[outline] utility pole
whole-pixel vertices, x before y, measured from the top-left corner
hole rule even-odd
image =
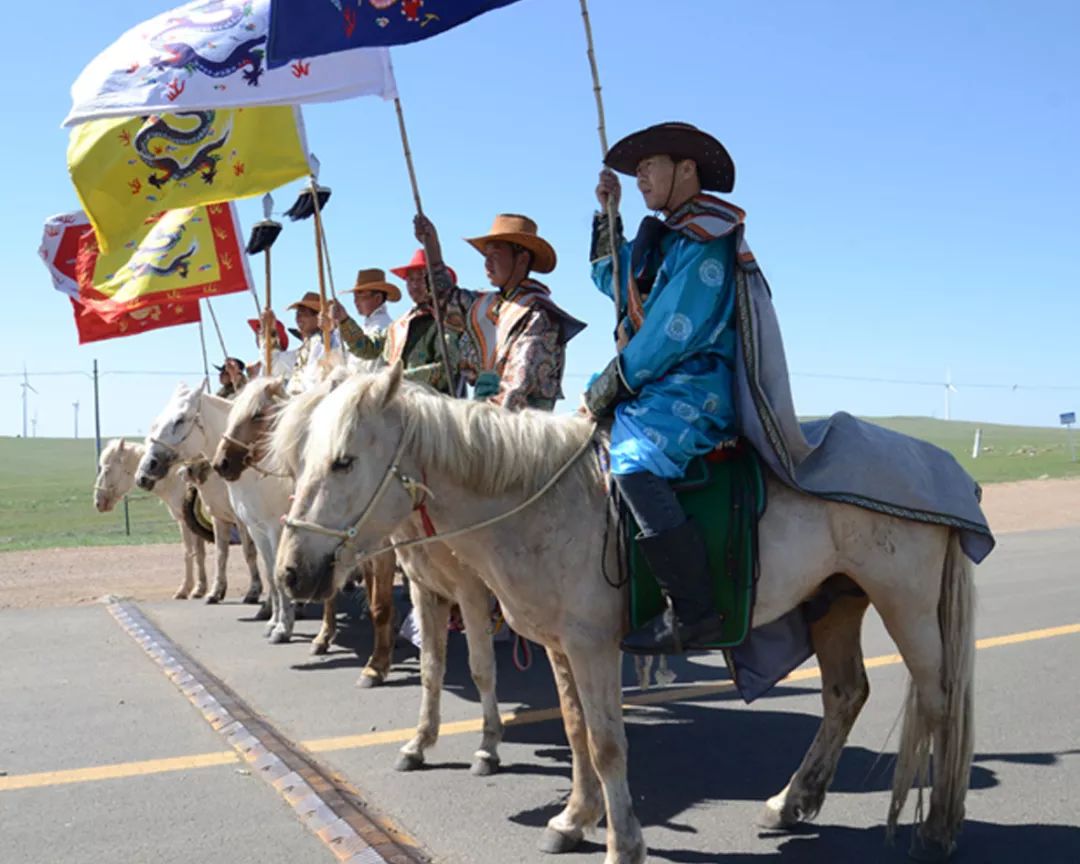
[[[95,439],[95,471],[97,466],[97,461],[100,457],[101,449],[100,415],[99,392],[99,382],[98,361],[94,358],[93,365],[93,383],[94,405]],[[125,511],[126,513],[127,501],[125,495]]]
[[[76,401],[72,403],[74,411],[74,438],[78,440],[78,421],[79,401]]]

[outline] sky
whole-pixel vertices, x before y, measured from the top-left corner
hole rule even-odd
[[[1070,0],[943,2],[765,0],[590,0],[610,141],[655,122],[683,119],[720,137],[737,163],[737,183],[729,199],[747,210],[747,238],[770,283],[784,335],[797,410],[802,414],[945,415],[947,375],[951,375],[951,418],[1048,426],[1080,404],[1080,207],[1080,73],[1074,57],[1080,5]],[[613,356],[611,304],[592,287],[587,260],[600,148],[579,3],[574,0],[522,0],[440,36],[392,52],[425,210],[440,230],[445,257],[465,287],[486,288],[481,257],[460,239],[485,232],[497,212],[528,213],[559,253],[560,264],[546,280],[557,302],[590,326],[569,345],[564,408],[574,408],[586,380]],[[18,25],[25,37],[8,38],[1,92],[8,119],[0,143],[6,206],[0,208],[7,349],[0,361],[0,436],[21,433],[21,372],[30,370],[29,412],[41,437],[73,435],[73,402],[80,401],[79,434],[93,434],[91,364],[99,363],[102,435],[144,434],[179,379],[198,384],[202,367],[198,329],[192,325],[79,347],[68,301],[55,290],[37,255],[44,218],[79,207],[65,167],[69,86],[87,62],[131,26],[177,4],[164,0],[55,1],[22,6]],[[412,201],[392,104],[369,98],[303,108],[310,147],[322,164],[321,182],[334,190],[325,223],[337,288],[348,288],[358,268],[403,265],[413,252]],[[275,308],[317,287],[311,223],[288,224],[274,251]],[[255,306],[248,294],[213,301],[228,352],[255,360],[256,350],[246,323]],[[624,185],[623,216],[631,230],[647,212],[631,183]],[[255,200],[238,205],[244,232],[262,215]],[[221,362],[221,350],[205,312],[210,362]],[[295,198],[295,185],[274,193],[280,211]],[[260,292],[262,264],[252,264]]]

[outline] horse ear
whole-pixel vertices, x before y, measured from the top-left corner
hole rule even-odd
[[[123,452],[125,447],[125,440],[121,437],[118,441],[117,452]]]
[[[275,377],[267,389],[267,391],[274,399],[282,399],[286,398],[284,379],[279,377]]]
[[[390,366],[385,374],[387,375],[387,384],[380,404],[380,408],[384,407],[398,395],[403,377],[403,367],[401,361],[399,360]]]

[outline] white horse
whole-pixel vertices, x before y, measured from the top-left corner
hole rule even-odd
[[[289,522],[279,551],[278,576],[296,594],[325,583],[356,550],[375,551],[413,515],[414,500],[399,476],[424,477],[432,492],[430,514],[443,533],[441,540],[488,581],[514,629],[548,648],[573,758],[572,791],[565,809],[549,821],[541,847],[547,851],[568,851],[607,813],[607,864],[641,864],[647,853],[627,783],[627,750],[620,700],[620,637],[624,630],[625,590],[615,591],[600,574],[618,567],[615,543],[602,543],[610,514],[604,475],[593,452],[594,427],[588,421],[530,412],[514,414],[480,404],[445,399],[402,381],[399,365],[379,375],[351,380],[325,399],[315,412]],[[810,597],[829,579],[852,580],[867,596],[842,596],[811,629],[821,671],[824,718],[812,745],[788,785],[765,804],[765,822],[776,827],[792,826],[818,813],[848,733],[869,692],[860,646],[860,625],[869,602],[879,611],[911,674],[888,822],[891,833],[912,787],[934,759],[930,812],[915,835],[923,858],[942,859],[950,853],[962,822],[973,747],[973,572],[953,531],[805,496],[768,477],[768,508],[759,525],[760,571],[753,625],[769,623]],[[541,490],[539,498],[522,511],[506,515]]]
[[[248,468],[253,469],[250,475],[277,476],[283,487],[291,491],[295,481],[291,473],[263,464],[267,456],[267,438],[274,423],[285,409],[301,415],[303,422],[314,403],[307,399],[287,400],[283,381],[276,377],[262,377],[249,382],[231,404],[224,431],[213,455],[212,466],[217,474],[231,484],[239,480]],[[275,578],[272,566],[267,570],[271,603],[271,623],[268,627],[271,638],[280,641],[282,637],[273,635],[275,628],[287,629],[285,636],[290,636],[295,619],[295,606],[291,597],[283,591]],[[312,643],[312,653],[325,654],[336,632],[336,613],[334,600],[330,598],[324,604],[323,624]],[[268,527],[275,552],[281,527],[276,523]],[[386,636],[386,667],[389,667],[393,636]],[[387,588],[386,622],[389,629],[392,608]],[[248,483],[236,486],[236,494],[243,496],[246,489],[258,488]],[[390,582],[392,588],[393,568],[391,560]],[[324,390],[329,393],[330,384]]]
[[[399,771],[412,771],[424,765],[425,751],[436,744],[441,723],[440,702],[445,673],[449,617],[452,604],[458,604],[464,622],[471,676],[480,695],[483,719],[481,744],[474,754],[471,773],[481,777],[496,772],[500,763],[498,748],[504,734],[495,691],[495,659],[489,612],[489,592],[479,576],[438,543],[420,548],[402,550],[397,557],[409,580],[410,594],[420,622],[422,699],[416,735],[401,748],[396,766]],[[297,477],[303,471],[302,451],[310,430],[310,416],[315,407],[349,375],[335,372],[316,389],[295,397],[287,403],[274,426],[269,447],[274,467]],[[367,688],[383,681],[389,669],[392,640],[390,609],[394,556],[388,553],[370,558],[363,567],[374,567],[370,580],[365,572],[375,634],[375,649],[358,682]],[[342,580],[328,581],[299,596],[305,599],[321,599],[334,594]],[[403,525],[397,538],[406,539],[424,534],[423,518],[418,512],[410,523]],[[234,436],[244,444],[260,433],[254,428],[240,426]],[[265,407],[248,413],[265,417]],[[248,457],[259,454],[242,446]],[[239,405],[229,419],[238,418]]]
[[[180,384],[153,425],[146,439],[146,449],[136,471],[136,484],[149,490],[177,463],[207,463],[221,437],[232,402]],[[253,477],[240,488],[227,483],[214,472],[206,470],[200,481],[200,494],[214,518],[237,524],[253,579],[243,602],[257,602],[263,588],[255,558],[259,556],[264,572],[272,572],[280,524],[275,521],[286,511],[290,488],[277,479]],[[219,576],[209,600],[216,598],[215,602],[224,598],[227,585],[223,568],[219,566]],[[267,631],[277,633],[280,621],[272,619]],[[292,629],[290,622],[275,639],[280,640]],[[268,542],[267,533],[274,535],[273,546]]]
[[[183,510],[186,487],[177,470],[172,470],[154,486],[153,492],[161,499],[180,528],[184,553],[184,579],[174,595],[174,599],[198,598],[204,596],[207,590],[207,580],[205,564],[205,540],[191,529],[185,521]],[[111,512],[115,506],[135,485],[135,472],[145,450],[141,443],[130,443],[119,437],[107,443],[99,456],[99,471],[94,484],[95,506],[99,512]],[[227,541],[228,530],[224,534]]]

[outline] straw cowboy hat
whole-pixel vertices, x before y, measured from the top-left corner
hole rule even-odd
[[[533,256],[532,270],[539,273],[550,273],[555,269],[557,258],[555,251],[551,245],[539,235],[536,223],[528,217],[516,214],[498,214],[488,234],[473,238],[465,238],[467,242],[483,254],[485,245],[492,241],[501,241],[508,242],[527,249]]]
[[[286,309],[293,310],[302,307],[306,308],[317,313],[321,311],[321,305],[320,296],[317,292],[309,291],[299,300],[289,305]]]
[[[355,284],[348,292],[356,294],[364,292],[381,292],[385,294],[389,302],[395,302],[401,299],[401,290],[393,284],[387,282],[385,272],[377,267],[358,271]]]
[[[635,175],[638,163],[651,156],[666,155],[676,160],[690,159],[696,162],[701,189],[726,193],[732,191],[735,179],[735,167],[731,157],[725,148],[716,138],[688,123],[667,122],[652,126],[624,137],[610,148],[604,159],[604,165],[622,174]]]
[[[393,268],[389,271],[394,275],[402,279],[406,279],[409,271],[414,270],[426,270],[427,266],[427,262],[425,250],[422,248],[417,249],[409,263],[403,266]],[[456,274],[453,269],[447,266],[446,268],[450,277],[452,284],[457,285],[457,280]]]

